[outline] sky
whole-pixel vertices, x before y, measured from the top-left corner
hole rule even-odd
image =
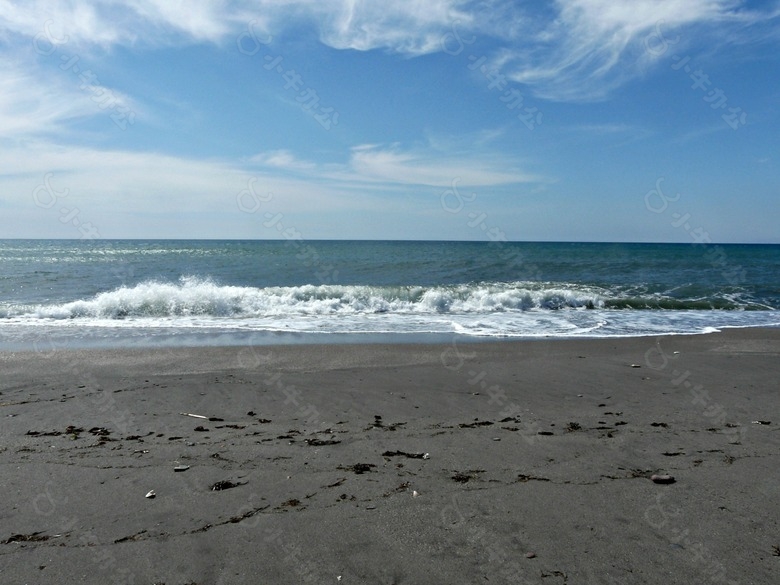
[[[360,239],[780,243],[780,0],[253,0],[58,0],[0,1],[0,238]]]

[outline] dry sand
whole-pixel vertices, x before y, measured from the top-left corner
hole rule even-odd
[[[780,329],[752,329],[689,337],[489,343],[469,345],[338,345],[0,354],[0,489],[0,584],[122,583],[167,585],[261,583],[425,584],[494,583],[565,584],[775,583],[780,573]],[[671,474],[677,481],[667,485],[651,482],[652,474]]]

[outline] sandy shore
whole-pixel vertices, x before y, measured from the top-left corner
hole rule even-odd
[[[331,583],[402,584],[509,583],[566,584],[773,583],[780,571],[780,330],[753,329],[690,337],[441,345],[295,346],[0,354],[0,488],[0,581],[4,584],[122,583],[142,584]],[[673,475],[675,483],[657,485],[650,476]]]

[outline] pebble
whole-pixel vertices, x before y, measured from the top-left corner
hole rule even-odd
[[[661,484],[670,484],[675,482],[675,478],[670,475],[657,475],[653,474],[650,478],[654,483]]]
[[[536,557],[536,553],[532,552],[527,552],[525,555],[526,558],[531,559]]]
[[[156,497],[156,494],[154,490],[150,490],[145,496],[147,498],[152,499]]]

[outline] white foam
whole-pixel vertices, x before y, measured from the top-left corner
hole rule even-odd
[[[590,290],[570,290],[559,288],[541,288],[521,283],[504,283],[427,287],[381,287],[334,285],[316,285],[258,288],[219,285],[208,279],[184,278],[177,284],[152,281],[97,294],[92,298],[52,305],[6,307],[0,317],[23,316],[45,319],[101,318],[106,319],[203,316],[224,317],[260,317],[267,316],[390,313],[416,314],[445,313],[458,314],[572,308],[603,305],[599,295]]]
[[[0,308],[0,323],[4,327],[26,326],[123,331],[151,329],[181,329],[321,333],[408,333],[463,334],[482,337],[614,337],[679,333],[701,333],[727,327],[776,325],[780,319],[777,311],[672,310],[607,309],[603,300],[616,298],[614,293],[602,289],[557,283],[520,282],[421,287],[417,286],[391,287],[337,285],[314,285],[260,288],[220,285],[209,279],[183,278],[177,283],[150,281],[97,294],[92,297],[74,301],[44,305],[5,305]]]

